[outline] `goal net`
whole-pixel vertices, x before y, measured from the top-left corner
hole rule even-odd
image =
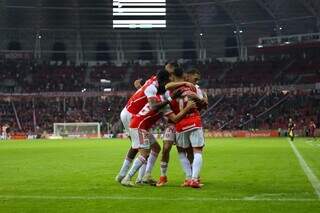
[[[54,123],[54,130],[53,132],[55,137],[74,138],[99,138],[101,137],[100,130],[100,123]]]

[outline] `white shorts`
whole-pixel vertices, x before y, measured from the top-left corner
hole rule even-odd
[[[168,124],[166,127],[165,132],[164,130],[163,140],[167,142],[167,141],[174,142],[175,144],[176,138],[176,129],[174,124]]]
[[[130,128],[129,131],[131,139],[132,147],[134,149],[140,149],[138,148],[145,149],[150,149],[151,145],[152,145],[157,142],[154,136],[151,132],[142,129],[138,129]]]
[[[122,123],[127,134],[129,134],[129,126],[131,121],[132,115],[126,108],[126,107],[121,111],[120,118]]]
[[[190,131],[180,133],[176,133],[176,144],[178,147],[185,148],[191,147],[202,147],[205,145],[204,140],[204,135],[203,130],[202,128],[198,128]]]

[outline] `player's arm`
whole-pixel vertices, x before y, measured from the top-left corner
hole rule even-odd
[[[155,98],[148,98],[149,105],[152,110],[156,110],[157,111],[161,109],[165,106],[171,102],[168,100],[167,100],[160,102]]]
[[[208,99],[207,95],[203,91],[198,88],[197,89],[197,93],[192,93],[188,94],[188,98],[194,101],[194,103],[195,101],[199,110],[204,109],[206,109],[208,105]]]
[[[193,101],[188,101],[187,104],[187,106],[177,114],[175,114],[172,112],[169,114],[167,114],[168,119],[169,119],[174,123],[178,123],[191,109],[196,108],[196,103]]]
[[[202,99],[200,98],[196,95],[188,95],[188,98],[196,103],[197,107],[199,110],[204,109],[206,109],[208,105],[207,99],[203,98]]]
[[[160,103],[156,97],[157,91],[158,90],[154,87],[149,87],[151,88],[147,88],[145,92],[148,98],[149,105],[152,110],[159,110],[168,104],[173,100],[171,99],[175,99],[181,96],[182,92],[178,90],[176,91],[170,96],[165,100],[161,102]]]
[[[145,90],[144,92],[148,100],[149,105],[152,110],[156,110],[160,109],[164,106],[167,105],[167,102],[159,102],[157,95],[158,91],[158,90],[155,85],[149,85]]]
[[[167,84],[166,83],[165,89],[168,90],[173,90],[177,88],[182,86],[186,86],[191,88],[195,88],[195,85],[189,82],[171,82]]]
[[[170,97],[169,95],[169,98],[161,102],[159,102],[154,98],[149,98],[148,101],[150,106],[152,110],[159,110],[161,109],[170,103],[172,100],[177,98],[181,96],[182,92],[179,90],[175,91]]]
[[[203,97],[204,98],[200,99],[199,107],[202,109],[207,109],[208,107],[208,103],[209,105],[208,100],[208,98],[206,93],[204,91],[203,93]]]

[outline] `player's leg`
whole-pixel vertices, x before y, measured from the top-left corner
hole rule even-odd
[[[182,133],[177,133],[176,136],[176,141],[177,149],[179,157],[180,162],[182,167],[185,174],[185,179],[183,184],[181,185],[184,186],[189,186],[191,179],[192,175],[192,171],[191,164],[187,157],[186,150],[187,149],[190,147],[189,132],[184,132]]]
[[[194,154],[194,160],[192,166],[192,180],[191,187],[195,188],[199,188],[201,187],[200,183],[199,178],[200,171],[203,163],[202,154],[202,147],[195,147],[193,148]]]
[[[160,177],[158,183],[157,181],[157,186],[162,186],[166,184],[167,182],[167,172],[169,160],[170,153],[173,143],[173,141],[164,141],[163,143],[162,156],[160,164]]]
[[[171,148],[175,141],[175,127],[174,125],[170,125],[165,129],[164,134],[163,143],[162,156],[160,164],[160,176],[157,186],[162,186],[166,184],[168,180],[167,179],[167,172],[170,155]]]
[[[186,149],[177,146],[177,149],[180,162],[182,167],[185,174],[185,179],[181,186],[186,187],[190,186],[192,175],[192,165],[188,159],[187,157],[186,150]]]
[[[144,164],[146,164],[150,151],[150,147],[149,138],[148,132],[138,129],[130,129],[130,133],[132,142],[132,148],[139,148],[139,153],[138,157],[134,160],[132,165],[130,169],[124,178],[122,179],[121,184],[127,186],[132,186],[131,179],[135,174],[141,167]]]
[[[119,172],[117,176],[116,177],[116,181],[121,182],[121,181],[126,175],[130,167],[133,160],[138,152],[138,149],[133,149],[135,148],[130,147],[130,149],[129,149],[125,159]]]
[[[148,141],[150,142],[151,150],[150,154],[147,161],[146,169],[145,174],[143,178],[143,183],[154,185],[156,184],[156,180],[152,179],[151,173],[156,161],[159,154],[161,150],[161,148],[159,144],[156,140],[152,133],[149,132]]]
[[[130,149],[128,151],[124,161],[123,162],[122,166],[117,176],[116,177],[116,181],[121,182],[122,179],[124,178],[128,171],[133,160],[138,152],[138,149],[133,149],[131,146]],[[125,131],[129,136],[130,140],[131,140],[130,132],[129,127],[132,115],[128,112],[126,108],[125,108],[121,111],[120,118],[122,123],[124,127]]]
[[[294,140],[294,133],[292,129],[289,133],[290,139],[293,143]]]
[[[138,157],[134,160],[132,165],[126,176],[125,176],[121,182],[122,185],[127,186],[133,186],[133,184],[131,181],[132,178],[141,167],[144,164],[146,164],[148,156],[150,152],[150,149],[146,149],[143,148],[139,149],[139,153]]]
[[[203,158],[202,156],[204,144],[204,139],[203,130],[201,129],[198,129],[191,131],[190,136],[191,144],[193,148],[194,158],[192,165],[192,178],[191,187],[196,188],[200,188],[201,186],[200,182],[199,181],[199,176],[203,162]]]
[[[191,165],[192,165],[194,158],[193,148],[191,146],[189,147],[185,150],[186,152],[187,157]]]
[[[145,174],[147,162],[141,166],[139,170],[137,178],[135,182],[137,184],[143,184],[143,178]]]
[[[150,174],[147,176],[146,177],[147,172],[147,168],[148,166],[148,171],[152,170],[152,163],[154,166],[155,158],[156,160],[158,155],[157,153],[159,147],[161,150],[160,146],[158,147],[159,144],[157,142],[153,142],[151,146],[151,152],[146,163],[141,166],[139,170],[138,176],[136,180],[136,184],[149,183],[154,184],[154,180],[153,182],[151,176],[151,171]],[[155,141],[155,139],[151,139],[154,141]],[[159,151],[160,153],[160,150]]]

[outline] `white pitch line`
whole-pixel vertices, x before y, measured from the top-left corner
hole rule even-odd
[[[318,198],[320,201],[320,182],[319,180],[312,170],[308,165],[296,147],[288,138],[288,141],[299,162],[301,167],[303,170],[306,176],[308,177],[309,181],[313,187]]]
[[[267,202],[265,201],[274,202],[319,202],[319,199],[309,198],[257,198],[253,197],[233,198],[225,198],[203,197],[199,198],[193,197],[176,198],[154,197],[137,197],[115,196],[58,196],[36,195],[0,195],[0,200],[10,200],[15,199],[30,200],[138,200],[161,201],[233,201],[262,202]]]
[[[307,145],[308,144],[311,146],[317,148],[315,149],[320,148],[320,144],[314,141],[305,141]]]

